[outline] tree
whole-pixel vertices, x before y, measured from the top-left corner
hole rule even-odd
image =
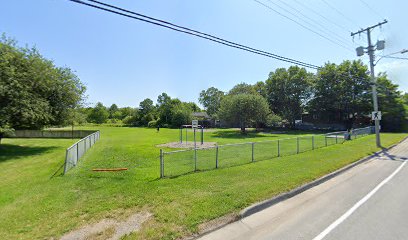
[[[254,90],[259,94],[265,98],[267,99],[268,92],[267,91],[267,87],[265,83],[266,82],[260,81],[256,83],[253,86]]]
[[[311,95],[311,81],[313,76],[304,69],[296,66],[292,66],[287,70],[284,68],[280,68],[275,71],[270,73],[266,83],[266,87],[267,97],[271,110],[285,119],[289,121],[290,124],[293,128],[296,119],[300,119],[304,108]]]
[[[111,119],[115,118],[115,114],[117,116],[116,114],[119,110],[118,106],[116,104],[112,104],[108,109],[109,115],[109,119]]]
[[[329,123],[343,123],[349,129],[353,126],[354,120],[358,117],[365,116],[370,113],[371,105],[371,81],[367,74],[367,67],[360,61],[345,61],[339,65],[328,63],[318,71],[318,73],[313,84],[313,97],[309,105],[309,111],[317,116],[322,122]]]
[[[229,95],[246,94],[257,94],[257,92],[254,87],[254,86],[244,83],[242,83],[235,85],[228,93]]]
[[[185,106],[189,108],[190,108],[192,112],[200,112],[201,110],[200,108],[196,103],[192,102],[188,102],[183,104],[187,105]]]
[[[171,97],[166,94],[167,93],[162,93],[162,94],[158,96],[157,103],[157,107],[159,115],[160,120],[159,124],[169,124],[171,117],[171,101],[172,101]]]
[[[100,124],[105,123],[108,118],[109,114],[109,113],[105,106],[100,102],[98,102],[94,108],[92,110],[89,116],[88,117],[88,121],[94,123]]]
[[[151,99],[147,98],[145,99],[141,102],[140,102],[139,106],[139,110],[140,110],[142,114],[146,114],[151,113],[154,109],[153,101]]]
[[[220,118],[232,124],[237,124],[241,128],[241,132],[245,134],[246,127],[255,125],[258,123],[265,123],[268,115],[270,112],[267,100],[258,94],[238,94],[234,95],[229,95],[225,96],[221,102],[221,106],[219,112]]]
[[[389,131],[393,132],[400,131],[407,125],[406,112],[404,106],[404,101],[403,97],[398,89],[398,85],[392,83],[387,77],[386,73],[380,73],[377,79],[378,100],[379,108],[382,113],[382,117],[381,124],[382,130]]]
[[[206,109],[207,114],[211,116],[214,116],[218,111],[219,110],[221,101],[224,96],[224,92],[221,91],[214,87],[211,87],[206,90],[202,90],[200,94],[199,101]]]
[[[140,119],[140,124],[146,126],[150,121],[154,120],[154,114],[153,116],[154,107],[153,102],[151,99],[147,98],[148,99],[144,99],[139,105]]]
[[[34,48],[21,48],[17,47],[16,41],[8,39],[4,35],[0,42],[0,126],[8,125],[13,128],[18,129],[39,129],[51,125],[61,125],[65,122],[70,110],[80,106],[84,98],[85,87],[71,69],[56,67],[52,61],[46,59]]]
[[[172,107],[171,121],[171,125],[174,127],[179,127],[182,125],[191,123],[192,117],[192,110],[188,103],[182,103],[178,104],[174,104]]]

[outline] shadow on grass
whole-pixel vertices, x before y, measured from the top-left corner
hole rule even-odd
[[[162,179],[176,179],[184,176],[202,172],[206,172],[213,171],[219,169],[225,169],[232,168],[264,161],[279,160],[283,159],[282,158],[282,157],[286,157],[314,151],[320,149],[343,144],[343,142],[335,144],[329,144],[326,146],[315,147],[314,149],[309,149],[301,150],[298,152],[294,151],[290,153],[285,153],[278,156],[265,156],[259,157],[253,161],[251,161],[240,163],[232,164],[224,166],[220,166],[217,168],[203,169],[199,169],[182,173],[171,175],[166,176],[162,178],[158,178],[151,181],[158,181]]]
[[[23,157],[37,155],[45,153],[57,148],[59,148],[54,146],[42,147],[37,147],[23,146],[7,144],[1,144],[0,147],[0,162],[3,162],[11,160],[15,160]]]
[[[240,130],[230,130],[216,131],[212,133],[212,137],[218,138],[239,139],[253,138],[274,137],[278,137],[279,134],[291,135],[295,136],[299,135],[312,134],[323,134],[328,132],[322,131],[315,131],[293,130],[279,130],[267,129],[263,129],[258,131],[254,130],[247,130],[245,134],[242,134]]]
[[[216,131],[212,133],[212,137],[219,138],[239,139],[253,138],[264,137],[271,137],[269,136],[263,135],[258,132],[250,130],[247,130],[245,134],[241,133],[241,131],[239,130],[226,130],[222,131]]]

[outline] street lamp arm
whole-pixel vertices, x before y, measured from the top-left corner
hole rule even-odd
[[[407,49],[403,49],[403,50],[396,52],[386,55],[380,57],[374,64],[374,66],[377,65],[378,62],[383,58],[388,58],[399,59],[408,60],[408,58],[395,57],[391,57],[391,56],[399,53],[402,54],[407,53],[408,51]]]

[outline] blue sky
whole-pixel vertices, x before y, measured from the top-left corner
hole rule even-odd
[[[265,80],[270,72],[280,67],[289,67],[287,63],[238,50],[138,21],[133,20],[93,9],[64,0],[18,0],[3,2],[0,17],[0,31],[17,40],[20,45],[35,45],[45,57],[54,60],[55,65],[71,67],[87,86],[88,102],[92,105],[99,101],[108,106],[114,103],[122,107],[127,106],[137,107],[142,100],[149,97],[155,102],[158,95],[165,92],[184,101],[198,102],[199,91],[213,86],[226,91],[241,82],[252,83]],[[367,46],[365,36],[350,38],[350,32],[376,24],[385,18],[390,21],[381,29],[376,29],[372,36],[373,40],[386,39],[386,49],[378,54],[392,53],[408,47],[408,31],[406,30],[408,1],[332,0],[258,0],[316,31],[324,27],[324,36],[328,37],[332,36],[341,37],[348,50],[336,45],[252,0],[208,0],[204,1],[170,0],[120,0],[102,0],[105,2],[221,37],[233,41],[270,52],[317,65],[321,65],[328,61],[338,63],[348,59],[357,59],[353,49],[359,45]],[[387,71],[391,79],[400,86],[401,91],[408,91],[408,60],[381,59],[375,71]],[[278,7],[279,5],[296,14],[297,18]],[[368,64],[368,56],[364,55],[361,60]],[[308,9],[312,9],[322,15],[325,19]],[[312,20],[321,24],[308,25]],[[292,10],[296,9],[304,15],[297,14]],[[370,3],[369,9],[364,3]]]

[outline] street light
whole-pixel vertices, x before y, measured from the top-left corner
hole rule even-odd
[[[404,49],[393,53],[382,56],[375,62],[374,67],[381,59],[386,58],[395,58],[390,56],[393,56],[391,55],[400,54],[404,54],[408,52],[408,49]],[[406,59],[404,58],[396,58],[399,59]]]

